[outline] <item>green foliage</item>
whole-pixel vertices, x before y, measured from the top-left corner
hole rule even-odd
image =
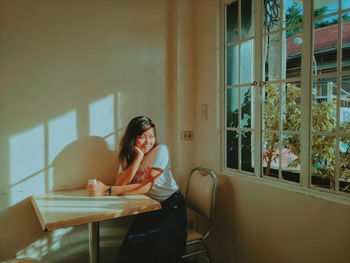
[[[292,6],[287,9],[286,16],[286,26],[290,26],[299,24],[301,23],[303,19],[302,14],[302,8],[298,5],[295,2]],[[286,35],[287,38],[294,35],[299,33],[302,32],[302,28],[303,27],[299,26],[298,27],[287,30]]]
[[[334,178],[336,163],[336,136],[325,136],[317,135],[312,137],[312,174],[318,176],[329,179],[333,188],[334,185]],[[301,127],[301,112],[300,105],[301,89],[294,84],[287,84],[285,91],[285,98],[282,111],[283,115],[283,130],[290,131],[299,131]],[[318,132],[326,131],[331,132],[336,130],[335,114],[336,110],[336,104],[334,101],[330,102],[324,101],[322,102],[312,101],[312,130]],[[264,121],[265,129],[270,130],[279,130],[279,114],[280,86],[275,84],[268,84],[265,88],[264,113]],[[345,180],[350,180],[350,136],[348,137],[340,137],[340,143],[346,150],[340,153],[340,178]],[[264,138],[266,150],[264,153],[264,159],[267,164],[267,169],[269,172],[271,162],[278,158],[278,147],[279,139],[277,134],[271,133],[267,133]],[[291,168],[297,168],[300,163],[300,140],[299,135],[291,135],[285,137],[283,141],[283,148],[289,149],[297,158],[287,165]],[[350,132],[350,122],[345,120],[340,127],[340,130]],[[317,92],[313,90],[314,95]]]

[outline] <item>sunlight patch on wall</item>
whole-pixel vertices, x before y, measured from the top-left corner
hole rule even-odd
[[[48,138],[49,160],[50,165],[55,158],[62,150],[66,146],[77,139],[77,114],[75,110],[72,111],[57,118],[50,120],[48,124]]]
[[[90,103],[89,108],[89,136],[97,136],[105,138],[107,144],[110,149],[114,150],[115,146],[114,123],[114,97],[112,93],[111,95]]]
[[[45,167],[44,126],[45,125],[41,124],[40,125],[16,135],[11,136],[9,139],[9,179],[10,185],[13,185],[27,179],[27,177],[36,173],[44,169]]]
[[[126,125],[126,120],[127,119],[123,118],[123,113],[122,108],[123,110],[126,106],[126,100],[127,102],[126,95],[126,94],[121,93],[123,92],[118,91],[117,97],[118,103],[117,102],[118,108],[118,114],[117,118],[118,122],[118,126],[116,127],[125,127]]]
[[[37,194],[45,193],[45,171],[38,173],[15,185],[10,188],[10,196],[9,205],[11,206],[19,202],[32,195]]]
[[[54,169],[53,167],[49,167],[48,170],[48,192],[49,192],[53,191],[54,187]]]
[[[109,150],[114,151],[116,150],[115,143],[115,135],[113,134],[110,136],[105,138],[105,140],[107,144]]]

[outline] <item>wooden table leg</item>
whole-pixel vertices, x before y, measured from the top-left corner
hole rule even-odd
[[[90,263],[99,263],[99,249],[100,251],[99,242],[99,222],[93,222],[88,224],[89,236],[89,253]]]

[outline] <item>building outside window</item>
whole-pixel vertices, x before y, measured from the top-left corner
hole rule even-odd
[[[225,2],[223,6],[224,14],[224,78],[223,95],[225,103],[224,108],[224,143],[225,155],[223,166],[227,172],[238,172],[244,176],[251,176],[292,186],[308,191],[316,191],[348,200],[350,196],[350,1],[342,0],[237,0]]]

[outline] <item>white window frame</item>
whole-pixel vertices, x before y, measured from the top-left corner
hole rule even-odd
[[[222,154],[221,163],[221,170],[225,174],[260,182],[266,184],[318,197],[324,199],[331,200],[350,205],[350,194],[311,186],[311,157],[312,153],[311,148],[312,139],[311,118],[311,105],[313,77],[312,66],[313,42],[313,24],[314,20],[313,15],[304,15],[302,24],[302,39],[303,39],[301,64],[302,70],[300,79],[288,79],[287,82],[300,81],[302,87],[310,87],[309,89],[301,88],[301,109],[302,113],[301,118],[302,133],[300,133],[300,142],[301,146],[300,157],[300,183],[296,183],[266,176],[263,176],[262,165],[262,117],[261,113],[262,105],[262,90],[261,85],[256,85],[255,89],[254,104],[254,142],[255,146],[254,159],[254,173],[251,177],[244,172],[234,169],[227,168],[226,152],[226,131],[229,130],[226,126],[226,100],[225,96],[226,78],[226,57],[225,50],[226,44],[225,40],[226,28],[226,5],[239,0],[222,0],[220,4],[220,13],[221,17],[219,25],[221,34],[220,40],[221,60],[220,66],[221,80],[221,123],[222,131],[221,150]],[[262,67],[257,65],[262,65],[263,61],[262,56],[262,41],[263,37],[261,23],[263,20],[263,0],[254,0],[255,16],[254,15],[255,31],[254,41],[255,45],[255,62],[254,71],[255,81],[259,84],[263,83],[262,75]],[[339,75],[344,75],[349,76],[350,72],[340,72],[341,58],[341,43],[338,43],[337,62],[338,71],[329,75],[336,76],[339,83]],[[313,0],[304,0],[303,14],[313,14]],[[336,190],[339,184],[339,170],[338,168],[334,179],[336,183]],[[338,23],[338,39],[340,39],[342,33],[341,28],[341,20]],[[337,109],[339,108],[339,89],[338,88],[337,101]],[[336,130],[337,139],[344,134]],[[339,123],[339,110],[337,110],[337,122]],[[338,18],[340,15],[341,9],[338,9]],[[279,82],[286,82],[286,80],[280,80]],[[337,140],[336,145],[339,149]],[[240,24],[240,15],[239,17],[239,26]]]

